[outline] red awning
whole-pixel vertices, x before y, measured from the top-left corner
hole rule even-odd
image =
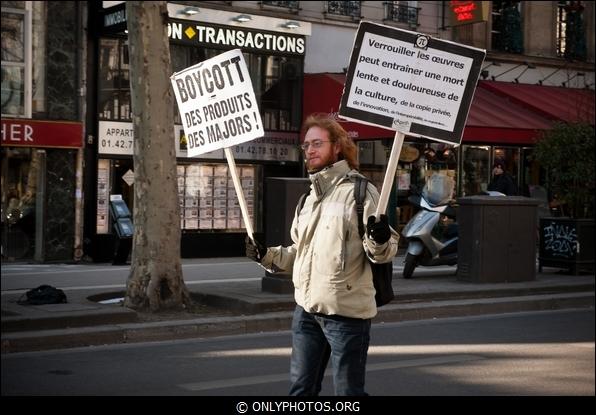
[[[529,109],[549,119],[567,122],[575,122],[582,121],[594,125],[595,115],[595,94],[594,90],[524,84],[520,84],[492,81],[480,81],[478,86],[508,99],[512,102]]]
[[[482,88],[476,88],[463,135],[463,142],[472,142],[522,145],[527,144],[533,144],[541,131],[552,128],[552,121],[511,102],[507,99]]]
[[[304,80],[303,103],[303,119],[313,113],[326,113],[337,117],[340,102],[346,78],[344,74],[319,73],[317,74],[304,74]],[[353,140],[364,140],[390,138],[394,138],[395,132],[391,130],[380,128],[358,123],[338,120]]]
[[[512,144],[516,145],[533,144],[542,130],[546,130],[552,128],[552,121],[485,88],[477,88],[475,92],[463,135],[462,142]],[[318,73],[320,74],[306,74],[304,78],[304,88],[303,113],[305,117],[314,112],[320,112],[337,115],[339,105],[345,82],[345,74],[340,74]],[[342,125],[355,140],[393,138],[393,131],[352,122],[342,122]]]

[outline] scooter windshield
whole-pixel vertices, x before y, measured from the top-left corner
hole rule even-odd
[[[422,196],[430,203],[435,206],[447,204],[452,199],[455,186],[455,182],[453,178],[445,174],[439,173],[433,173],[426,181],[425,185],[422,192]]]

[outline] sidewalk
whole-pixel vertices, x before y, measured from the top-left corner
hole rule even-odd
[[[18,295],[2,295],[2,353],[8,353],[96,345],[194,338],[282,330],[289,330],[294,303],[292,294],[277,294],[261,291],[261,281],[248,281],[235,284],[215,284],[207,286],[187,286],[198,307],[194,312],[171,312],[154,315],[136,312],[117,303],[103,304],[89,299],[116,299],[123,296],[124,291],[114,292],[91,290],[72,291],[68,293],[68,304],[35,305],[17,305]],[[396,273],[392,282],[396,296],[393,302],[381,308],[372,323],[390,322],[460,316],[528,311],[594,307],[594,275],[571,276],[560,274],[558,269],[544,268],[534,281],[507,283],[483,283],[459,281],[453,272],[435,273],[406,280]]]

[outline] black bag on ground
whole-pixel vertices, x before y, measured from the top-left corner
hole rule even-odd
[[[19,299],[18,304],[27,304],[34,305],[51,304],[66,303],[67,299],[65,293],[61,290],[49,285],[42,285],[36,288],[35,288],[28,291]],[[24,295],[27,299],[22,299]]]

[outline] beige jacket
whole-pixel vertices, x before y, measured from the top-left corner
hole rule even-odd
[[[374,296],[375,292],[372,280],[372,273],[365,254],[374,262],[383,263],[391,261],[397,252],[399,235],[392,229],[392,237],[387,243],[379,244],[365,236],[363,241],[359,236],[354,194],[353,176],[360,174],[355,170],[351,170],[347,162],[342,160],[311,176],[311,190],[300,212],[296,211],[291,230],[293,245],[287,247],[279,246],[269,248],[261,263],[269,272],[293,270],[293,280],[296,302],[308,312],[366,319],[374,317],[377,312]],[[366,226],[367,218],[375,213],[379,195],[374,185],[369,182],[365,199],[363,222]]]

